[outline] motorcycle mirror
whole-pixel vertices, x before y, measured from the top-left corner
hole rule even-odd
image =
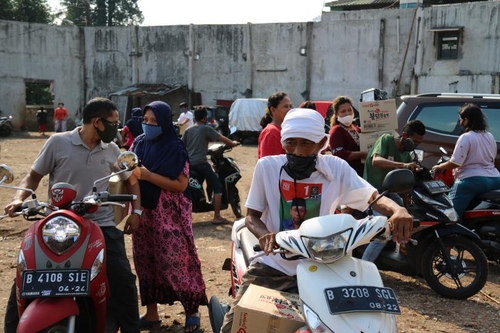
[[[118,158],[117,163],[121,170],[131,170],[135,168],[138,164],[138,159],[137,155],[133,152],[129,151],[125,151],[120,154]]]
[[[7,165],[3,164],[1,164],[0,167],[0,184],[4,184],[2,183],[8,184],[12,183],[13,179],[14,179],[14,175],[12,171]]]
[[[110,178],[115,175],[118,175],[127,171],[129,171],[133,169],[139,164],[139,160],[137,155],[134,153],[130,151],[125,151],[120,154],[117,160],[117,164],[118,166],[121,170],[117,172],[115,172],[105,177],[95,180],[93,186],[93,193],[97,193],[97,186],[96,188],[97,183]]]
[[[441,154],[445,155],[449,155],[448,154],[445,148],[444,147],[440,147],[439,150],[441,153]]]
[[[414,176],[412,171],[407,169],[396,169],[389,172],[385,177],[383,182],[382,187],[385,191],[393,193],[402,193],[410,191],[414,185]]]
[[[419,160],[417,161],[422,162],[424,157],[424,151],[419,149],[415,149],[415,150],[411,152],[412,158],[415,160]]]

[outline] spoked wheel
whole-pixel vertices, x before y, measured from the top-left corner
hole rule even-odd
[[[242,217],[241,211],[240,200],[238,189],[234,185],[229,191],[228,196],[228,200],[230,203],[233,212],[237,219]]]
[[[447,253],[443,253],[438,241],[432,242],[423,255],[422,260],[422,269],[423,275],[429,286],[437,293],[445,297],[455,299],[464,299],[472,296],[479,292],[484,286],[487,280],[488,274],[488,263],[486,257],[481,249],[477,244],[470,240],[462,237],[451,237],[443,239],[445,247]],[[449,255],[449,261],[445,258]]]

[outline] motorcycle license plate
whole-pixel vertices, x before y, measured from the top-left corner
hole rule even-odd
[[[22,282],[20,293],[20,297],[25,299],[29,298],[48,297],[83,296],[90,296],[90,270],[47,270],[43,271],[39,270],[23,271]]]
[[[342,287],[338,287],[325,289],[325,295],[329,308],[331,314],[338,314],[350,312],[363,312],[367,311],[374,312],[383,312],[393,314],[400,314],[400,308],[394,291],[390,288],[370,286],[346,286]]]

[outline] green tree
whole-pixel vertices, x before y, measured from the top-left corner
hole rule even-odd
[[[0,0],[0,19],[5,20],[13,20],[14,16],[14,11],[13,4],[11,0]]]
[[[121,26],[136,25],[142,23],[144,19],[141,11],[138,6],[138,0],[63,0],[63,4],[66,8],[66,22],[71,22],[76,25],[81,26]]]
[[[53,18],[50,12],[50,9],[46,1],[47,0],[13,0],[13,14],[14,12],[13,20],[18,21],[36,23],[43,23],[47,24],[51,22]]]

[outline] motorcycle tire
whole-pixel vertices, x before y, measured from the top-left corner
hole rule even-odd
[[[422,256],[422,273],[430,288],[443,297],[454,299],[465,299],[476,294],[483,288],[486,283],[488,275],[488,262],[481,248],[474,242],[466,238],[458,236],[459,237],[448,237],[443,239],[444,244],[450,256],[452,263],[452,268],[448,265],[438,241],[435,241],[430,244]]]
[[[1,126],[0,127],[0,137],[8,137],[11,133],[11,128],[4,125],[3,125]]]
[[[214,333],[219,333],[223,323],[225,314],[229,311],[229,305],[225,304],[221,304],[216,296],[211,296],[208,306],[209,316],[211,326]]]
[[[242,217],[240,202],[240,199],[238,190],[236,187],[232,187],[229,191],[228,195],[228,199],[234,215],[238,219]]]

